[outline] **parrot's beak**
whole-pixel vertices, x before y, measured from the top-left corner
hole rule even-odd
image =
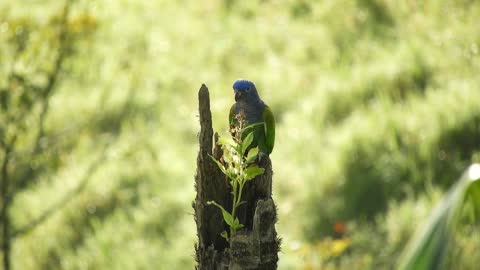
[[[235,95],[235,99],[237,102],[240,98],[242,94],[241,91],[235,90],[234,91]]]

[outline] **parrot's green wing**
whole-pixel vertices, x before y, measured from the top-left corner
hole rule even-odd
[[[229,115],[229,121],[230,129],[232,129],[235,125],[234,120],[235,108],[235,104],[233,104],[230,110]]]
[[[265,110],[264,108],[263,116],[265,127],[265,144],[268,152],[267,154],[271,153],[274,147],[275,135],[275,122],[273,113],[270,108],[266,105],[265,106]]]

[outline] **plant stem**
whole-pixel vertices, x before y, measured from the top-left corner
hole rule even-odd
[[[236,218],[236,210],[238,206],[241,202],[241,196],[245,182],[240,176],[239,178],[241,179],[235,179],[237,180],[233,182],[235,183],[233,186],[233,194],[232,213],[232,217],[234,221]],[[230,229],[230,236],[231,236],[236,232],[236,228],[233,226],[231,226]],[[238,180],[238,184],[237,182]],[[238,185],[239,183],[239,187]]]
[[[236,205],[238,206],[239,203],[240,205],[241,199],[241,195],[243,190],[244,184],[244,182],[241,182],[240,185],[239,191],[239,195],[237,199]]]
[[[233,222],[235,219],[236,211],[237,203],[236,205],[237,189],[236,181],[234,181],[235,183],[233,187],[233,197],[232,210],[232,214]],[[235,233],[235,229],[234,226],[231,226],[230,229],[230,237]]]

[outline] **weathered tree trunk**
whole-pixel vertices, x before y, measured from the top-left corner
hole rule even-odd
[[[197,159],[197,171],[195,179],[195,185],[197,193],[193,206],[195,213],[195,219],[197,227],[198,241],[195,247],[197,264],[196,269],[201,270],[225,270],[256,269],[273,270],[277,268],[278,254],[280,243],[275,230],[276,214],[276,208],[271,197],[272,191],[272,167],[269,157],[264,166],[266,172],[246,184],[242,197],[247,203],[239,207],[238,216],[241,223],[245,225],[244,229],[231,236],[230,244],[220,236],[221,232],[228,229],[218,208],[207,205],[207,201],[215,201],[230,211],[232,199],[231,190],[226,178],[208,155],[212,155],[218,159],[223,153],[216,143],[218,136],[213,134],[208,87],[202,85],[199,91],[199,109],[200,127],[199,140],[200,148]]]

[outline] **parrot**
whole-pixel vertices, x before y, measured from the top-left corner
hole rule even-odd
[[[263,157],[270,155],[274,147],[275,135],[275,121],[273,113],[269,106],[265,104],[259,96],[255,84],[251,81],[243,79],[238,79],[233,84],[233,88],[235,100],[236,101],[232,106],[229,113],[229,122],[231,131],[238,127],[239,123],[239,115],[241,115],[247,126],[257,123],[263,123],[263,125],[256,125],[246,134],[241,134],[244,138],[249,132],[253,132],[254,138],[249,148],[250,149],[258,146],[258,160],[262,161]],[[232,136],[235,137],[235,135],[232,131]]]

